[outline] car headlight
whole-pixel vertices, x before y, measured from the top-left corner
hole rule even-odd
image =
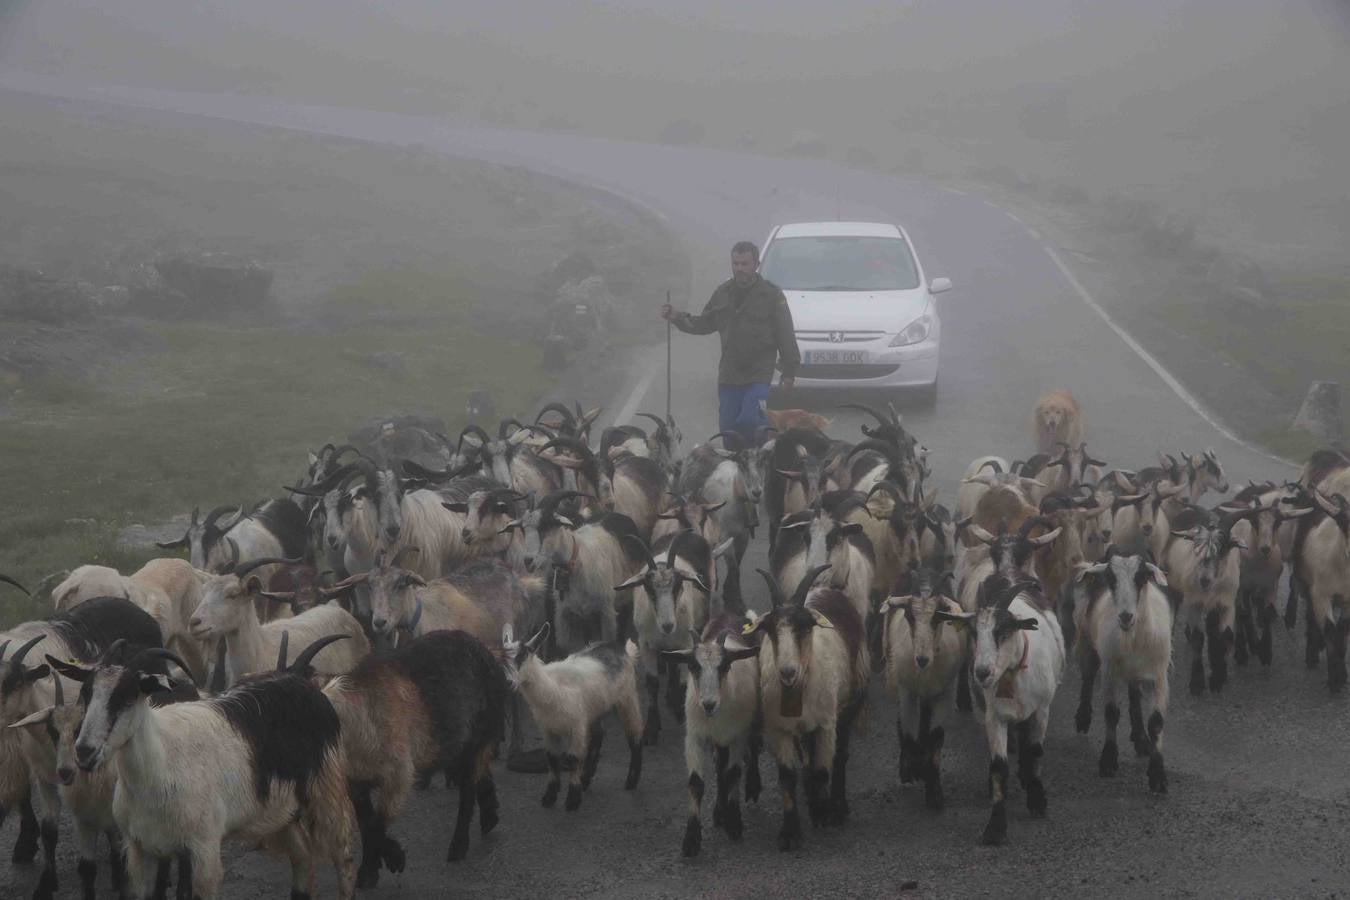
[[[890,342],[889,346],[894,347],[906,346],[924,341],[929,335],[932,324],[932,316],[924,314],[912,322],[898,333],[894,339]]]

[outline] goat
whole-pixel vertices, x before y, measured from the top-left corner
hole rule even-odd
[[[164,645],[184,658],[201,678],[207,670],[205,648],[188,632],[187,623],[200,602],[204,574],[195,569],[186,561],[175,558],[152,559],[130,576],[124,576],[111,567],[92,565],[79,566],[53,589],[52,597],[56,612],[67,611],[96,596],[120,596],[129,600],[152,616],[159,625]]]
[[[1075,447],[1060,441],[1061,452],[1059,456],[1045,463],[1037,477],[1048,485],[1050,491],[1071,492],[1077,485],[1086,483],[1094,484],[1101,479],[1103,469],[1107,464],[1090,456],[1087,451],[1085,442],[1081,442]]]
[[[1205,517],[1192,526],[1186,521],[1184,530],[1173,529],[1170,533],[1174,539],[1168,544],[1163,560],[1170,587],[1179,598],[1181,614],[1192,659],[1189,687],[1192,694],[1202,694],[1205,689],[1203,654],[1208,637],[1210,670],[1209,690],[1216,693],[1221,691],[1227,680],[1227,654],[1236,639],[1234,633],[1235,603],[1240,581],[1240,553],[1247,545],[1231,534],[1235,518],[1226,514],[1220,521]]]
[[[563,488],[562,472],[557,465],[542,458],[523,445],[531,433],[530,429],[522,427],[510,433],[510,419],[500,423],[496,440],[489,437],[483,429],[475,425],[466,426],[461,433],[460,440],[478,452],[482,468],[502,485],[511,487],[523,494],[535,493],[541,495]]]
[[[758,521],[757,508],[763,495],[761,475],[755,463],[753,449],[740,447],[735,436],[723,435],[724,441],[735,445],[736,449],[718,449],[706,444],[695,448],[684,462],[674,490],[678,495],[716,510],[715,518],[718,541],[729,538],[734,541],[734,553],[728,557],[724,591],[724,598],[730,610],[745,611],[740,582],[740,566]]]
[[[1131,554],[1152,554],[1154,558],[1161,559],[1168,542],[1169,530],[1169,503],[1187,490],[1184,485],[1170,485],[1162,481],[1154,481],[1143,490],[1133,494],[1117,495],[1112,505],[1111,541],[1120,552]]]
[[[508,680],[525,698],[544,737],[551,776],[540,803],[547,809],[555,806],[563,772],[567,773],[569,782],[564,807],[569,812],[580,808],[583,789],[588,788],[595,775],[604,734],[599,721],[607,712],[615,711],[627,738],[630,754],[625,790],[635,790],[642,770],[642,723],[635,675],[639,648],[631,641],[593,644],[559,661],[545,664],[538,655],[551,627],[547,622],[531,639],[522,645],[507,634],[502,638],[508,661]]]
[[[480,813],[480,831],[486,836],[498,822],[498,801],[489,762],[503,735],[507,687],[502,667],[480,640],[461,630],[426,633],[391,651],[366,657],[349,673],[333,679],[322,689],[339,718],[352,800],[362,840],[362,855],[356,882],[359,889],[377,886],[381,865],[396,873],[403,871],[406,857],[400,843],[386,833],[390,822],[399,815],[419,771],[446,769],[459,785],[458,814],[446,859],[463,860],[469,844],[468,830],[476,804]]]
[[[61,675],[52,672],[54,702],[9,726],[13,729],[30,729],[29,739],[23,741],[23,749],[31,771],[39,786],[38,795],[45,798],[42,806],[54,817],[59,805],[49,794],[54,790],[59,797],[59,804],[69,810],[77,833],[78,853],[77,867],[85,900],[96,897],[97,869],[96,854],[99,835],[105,835],[108,840],[113,891],[123,894],[124,870],[121,844],[112,810],[115,775],[105,765],[87,773],[77,770],[73,745],[85,711],[79,704],[66,704]],[[198,699],[196,691],[189,682],[168,693],[157,694],[151,699],[152,705]],[[161,899],[166,895],[169,863],[163,860],[157,873],[154,896]],[[179,898],[191,896],[190,877],[185,861],[180,858]],[[54,890],[56,885],[54,873],[49,881],[44,871],[43,882]],[[51,896],[40,888],[37,896]]]
[[[626,516],[632,520],[645,540],[650,540],[660,509],[660,501],[667,484],[665,470],[654,460],[636,456],[623,456],[611,463],[609,477],[613,498],[613,511]]]
[[[519,504],[527,498],[508,488],[497,488],[474,490],[466,500],[446,501],[442,503],[448,510],[466,516],[461,538],[465,545],[472,548],[477,545],[478,552],[490,554],[506,560],[514,567],[519,567],[521,544],[512,539],[512,532],[505,527],[518,516],[520,509]]]
[[[811,569],[798,585],[790,601],[786,603],[776,581],[766,570],[757,570],[768,584],[772,606],[769,612],[754,615],[744,629],[745,635],[761,634],[759,655],[761,712],[766,743],[776,759],[783,802],[783,819],[779,834],[779,849],[784,852],[800,846],[801,830],[796,797],[799,770],[805,767],[804,783],[809,813],[814,826],[842,824],[847,815],[846,772],[852,730],[864,704],[869,668],[864,623],[845,594],[830,588],[819,589],[808,599],[813,582],[828,566]],[[807,751],[803,760],[799,754],[799,745]]]
[[[304,475],[294,483],[298,486],[307,488],[325,480],[342,466],[341,458],[348,453],[360,453],[351,443],[337,446],[331,443],[326,443],[316,452],[308,452],[308,466]],[[320,502],[320,498],[307,494],[293,492],[290,498],[302,511],[311,515],[315,506]]]
[[[780,540],[770,553],[771,566],[776,582],[791,584],[798,583],[807,571],[828,564],[830,571],[830,585],[847,595],[860,619],[866,623],[874,617],[876,608],[872,595],[876,562],[874,550],[864,531],[864,525],[849,519],[850,513],[865,507],[866,497],[853,491],[834,491],[818,497],[810,509],[786,517],[780,527]]]
[[[925,803],[932,809],[942,809],[945,803],[941,783],[941,760],[945,737],[944,719],[951,705],[959,672],[965,668],[968,642],[961,632],[967,627],[959,606],[947,593],[950,573],[937,574],[917,567],[909,573],[901,594],[889,597],[883,604],[883,650],[886,686],[897,699],[897,729],[899,744],[899,777],[903,784],[920,778],[925,785]]]
[[[829,438],[815,429],[795,428],[779,435],[775,440],[770,464],[765,476],[764,508],[769,521],[769,543],[771,552],[776,545],[780,524],[784,516],[807,509],[813,501],[821,481],[822,457],[829,447]]]
[[[1055,614],[1046,608],[1035,581],[1014,581],[998,573],[985,580],[975,613],[961,612],[962,617],[974,620],[973,677],[984,698],[985,730],[990,757],[989,780],[992,803],[991,814],[981,838],[985,845],[1001,845],[1007,837],[1006,795],[1009,772],[1007,744],[1010,726],[1018,725],[1018,778],[1027,796],[1028,812],[1037,818],[1045,815],[1049,804],[1041,777],[1041,763],[1051,704],[1063,673],[1065,658],[1064,640]]]
[[[744,827],[737,795],[744,762],[746,801],[757,801],[760,793],[758,754],[761,740],[757,732],[758,700],[757,645],[747,643],[742,633],[747,621],[742,618],[723,614],[709,621],[700,633],[693,633],[693,647],[662,652],[665,658],[688,669],[684,711],[686,727],[685,754],[688,773],[688,816],[682,846],[682,856],[691,857],[699,854],[703,835],[700,815],[705,783],[704,750],[710,750],[714,758],[717,791],[712,822],[725,830],[730,840],[740,841]]]
[[[558,599],[554,616],[558,632],[558,642],[566,651],[586,645],[598,630],[600,638],[608,643],[627,635],[632,609],[632,591],[614,591],[645,558],[634,553],[627,537],[641,538],[636,527],[628,517],[612,512],[595,522],[579,525],[560,511],[560,505],[575,496],[575,492],[556,492],[543,498],[537,506],[506,527],[520,530],[523,537],[523,561],[528,572],[545,575]],[[620,629],[620,613],[627,617]]]
[[[262,671],[276,657],[285,633],[308,643],[329,635],[340,634],[350,639],[323,654],[321,663],[315,667],[320,674],[332,676],[350,671],[370,650],[370,644],[360,624],[350,613],[334,603],[317,606],[292,618],[265,623],[259,622],[254,601],[259,598],[281,599],[279,595],[268,596],[263,590],[258,576],[250,573],[253,569],[282,560],[253,560],[229,574],[209,576],[204,586],[201,601],[188,623],[191,633],[199,640],[224,639],[226,684],[235,684],[245,675]]]
[[[23,623],[0,637],[0,659],[5,664],[0,675],[0,726],[13,725],[50,703],[55,691],[44,683],[51,666],[25,667],[24,660],[31,651],[84,660],[95,658],[119,639],[143,646],[160,646],[160,630],[153,618],[130,601],[116,597],[98,597],[43,621]],[[32,783],[45,864],[34,896],[52,897],[57,887],[56,856],[60,802],[54,782],[34,776],[32,762],[35,752],[30,743],[37,739],[25,729],[16,732],[0,727],[0,744],[8,745],[7,752],[0,751],[6,765],[23,768],[23,775],[11,774],[4,781]],[[18,644],[6,661],[4,654],[11,642]]]
[[[1085,555],[1082,539],[1084,520],[1099,516],[1105,508],[1098,505],[1095,492],[1085,486],[1078,493],[1052,492],[1041,500],[1039,514],[1059,528],[1059,538],[1038,552],[1037,569],[1044,595],[1054,604],[1059,604],[1064,590],[1071,580],[1074,567],[1083,562]]]
[[[290,499],[272,499],[248,510],[243,506],[221,506],[211,510],[201,524],[197,524],[197,509],[193,510],[191,522],[183,537],[173,541],[155,543],[161,549],[188,548],[191,565],[198,570],[218,571],[232,559],[244,562],[263,557],[306,558],[309,551],[308,516]],[[234,514],[224,518],[232,509]]]
[[[603,408],[594,408],[585,412],[577,402],[574,412],[561,403],[551,402],[542,407],[536,416],[535,424],[539,425],[546,414],[553,412],[560,416],[559,422],[555,429],[560,435],[578,438],[584,442],[588,442],[590,438],[590,429],[603,411]]]
[[[351,847],[352,808],[348,796],[339,720],[330,703],[303,675],[313,655],[340,635],[332,635],[307,647],[287,670],[257,676],[212,699],[154,708],[146,700],[155,694],[173,689],[166,676],[150,671],[157,658],[184,665],[172,652],[156,648],[143,650],[123,663],[103,661],[89,668],[46,657],[62,675],[82,683],[81,701],[86,711],[74,746],[78,767],[88,773],[101,764],[112,767],[118,779],[113,798],[113,813],[125,841],[128,882],[134,896],[143,896],[148,860],[170,858],[184,849],[190,857],[194,892],[204,900],[216,898],[222,878],[221,843],[228,836],[251,842],[278,837],[292,863],[291,896],[310,896],[314,888],[314,854],[326,856],[336,868],[339,898],[352,898],[354,874]]]
[[[39,826],[31,801],[31,790],[28,769],[21,755],[18,742],[7,737],[6,733],[0,730],[0,827],[4,824],[10,811],[17,807],[20,815],[19,831],[11,858],[14,864],[30,863],[38,851]],[[13,586],[31,597],[31,592],[18,581],[0,572],[0,581]],[[3,661],[4,648],[0,646],[0,661]]]
[[[1296,520],[1314,511],[1310,508],[1289,514],[1281,501],[1292,498],[1291,493],[1272,484],[1258,485],[1253,484],[1235,496],[1235,506],[1224,506],[1219,509],[1235,512],[1240,518],[1233,525],[1233,536],[1248,546],[1241,554],[1239,590],[1236,600],[1234,661],[1240,666],[1247,664],[1249,650],[1265,666],[1269,666],[1274,658],[1271,625],[1277,616],[1275,603],[1284,566],[1284,548],[1280,539],[1283,522]]]
[[[1345,614],[1345,598],[1350,595],[1350,510],[1344,494],[1334,492],[1329,496],[1317,487],[1312,492],[1316,505],[1324,517],[1309,531],[1302,548],[1301,575],[1310,600],[1309,633],[1320,631],[1327,653],[1328,688],[1333,694],[1341,691],[1347,682],[1346,659],[1347,634],[1350,630],[1350,619]],[[1316,657],[1309,650],[1309,659],[1315,663]],[[1333,486],[1335,479],[1329,479],[1324,485]]]
[[[1121,683],[1127,686],[1132,741],[1137,755],[1149,757],[1147,774],[1150,791],[1167,793],[1167,778],[1162,755],[1163,731],[1170,697],[1168,672],[1171,666],[1173,611],[1167,594],[1168,582],[1161,569],[1137,555],[1120,556],[1109,547],[1104,562],[1080,566],[1075,579],[1086,595],[1073,611],[1082,675],[1080,703],[1074,719],[1078,733],[1086,733],[1090,724],[1093,683],[1098,671],[1102,670],[1106,735],[1099,761],[1099,774],[1103,777],[1115,776],[1119,767],[1116,731],[1120,715],[1117,697]],[[1145,724],[1145,702],[1152,707]]]
[[[615,592],[630,591],[634,592],[633,619],[649,696],[649,706],[643,734],[644,744],[655,745],[661,728],[659,705],[659,661],[661,652],[688,648],[690,633],[699,633],[710,617],[710,601],[713,588],[705,579],[705,573],[712,567],[712,550],[704,539],[688,531],[664,539],[650,550],[637,539],[627,539],[634,554],[647,559],[636,573],[614,588]],[[671,669],[667,699],[678,720],[683,711],[679,699],[679,673]]]

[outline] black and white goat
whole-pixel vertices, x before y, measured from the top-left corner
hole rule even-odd
[[[1190,508],[1184,512],[1199,514],[1197,521],[1178,515],[1176,524],[1184,526],[1170,531],[1172,538],[1162,558],[1170,589],[1180,597],[1180,612],[1192,658],[1189,688],[1193,694],[1202,694],[1206,687],[1203,658],[1207,641],[1210,667],[1209,690],[1216,693],[1221,692],[1227,681],[1227,657],[1235,642],[1234,624],[1241,569],[1241,554],[1247,545],[1231,533],[1237,518],[1229,513],[1217,517],[1197,508]]]
[[[1150,790],[1166,794],[1167,782],[1162,753],[1163,731],[1170,697],[1168,675],[1171,664],[1173,611],[1167,596],[1167,579],[1159,568],[1138,555],[1121,556],[1109,549],[1104,562],[1080,567],[1076,580],[1083,594],[1073,611],[1082,678],[1080,704],[1074,720],[1078,733],[1085,733],[1090,723],[1093,683],[1098,671],[1102,671],[1106,733],[1098,770],[1102,777],[1114,776],[1119,768],[1116,731],[1120,716],[1118,693],[1123,683],[1128,693],[1132,743],[1138,756],[1149,756],[1148,779]],[[1150,709],[1145,725],[1145,703]]]
[[[830,439],[816,428],[796,427],[776,436],[768,470],[765,475],[764,488],[765,512],[769,522],[770,551],[777,545],[779,527],[784,517],[809,508],[820,490],[822,480],[823,458],[830,445]]]
[[[643,737],[645,744],[655,745],[661,729],[659,702],[660,654],[665,651],[683,650],[691,647],[691,634],[698,634],[710,618],[712,586],[706,580],[706,573],[712,565],[712,550],[704,539],[689,530],[663,539],[649,550],[645,544],[635,541],[631,545],[632,554],[645,556],[646,560],[635,574],[614,588],[616,592],[633,591],[633,622],[642,661],[649,702]],[[677,719],[682,715],[683,705],[680,701],[680,679],[678,671],[672,670],[669,675],[667,699]]]
[[[220,571],[232,560],[237,564],[265,557],[296,559],[309,557],[308,515],[293,501],[285,498],[269,500],[253,508],[221,506],[210,511],[199,525],[197,521],[198,510],[194,508],[190,525],[182,538],[172,541],[155,543],[162,549],[188,548],[190,561],[194,568],[207,571]]]
[[[990,757],[991,816],[982,835],[983,844],[1001,845],[1007,837],[1006,797],[1009,773],[1007,744],[1010,726],[1018,726],[1018,778],[1027,796],[1027,807],[1032,816],[1045,816],[1047,797],[1041,777],[1041,763],[1051,704],[1062,677],[1066,652],[1062,633],[1056,615],[1046,609],[1035,581],[1015,581],[995,573],[984,582],[976,612],[960,614],[974,623],[973,677],[984,698],[985,728]]]
[[[675,488],[675,493],[688,500],[716,510],[717,540],[708,539],[715,544],[727,538],[734,540],[734,552],[728,558],[723,594],[729,610],[744,611],[740,577],[740,566],[758,522],[757,509],[762,497],[762,481],[754,457],[754,448],[741,448],[735,436],[724,435],[723,440],[734,445],[731,449],[717,448],[707,444],[696,447],[684,461]]]
[[[831,588],[810,589],[826,566],[809,571],[788,602],[767,570],[757,570],[768,584],[772,606],[768,613],[753,615],[744,630],[747,635],[759,634],[760,699],[765,741],[778,763],[778,777],[783,799],[783,820],[779,835],[779,850],[792,850],[801,844],[801,828],[797,800],[798,773],[805,769],[803,780],[812,825],[840,825],[847,816],[846,771],[852,730],[864,703],[870,666],[863,623],[846,594]]]
[[[376,886],[381,866],[396,874],[404,870],[405,856],[402,846],[386,832],[389,824],[400,812],[419,771],[446,770],[459,787],[458,812],[446,859],[463,860],[468,848],[470,822],[477,805],[482,835],[488,833],[497,825],[499,804],[489,762],[503,736],[507,686],[502,667],[481,641],[463,631],[436,631],[417,638],[393,650],[365,658],[349,674],[333,679],[322,689],[339,717],[353,804],[362,839],[362,856],[356,884],[363,889]]]
[[[534,493],[540,496],[563,488],[562,471],[558,466],[542,458],[525,445],[532,434],[531,429],[523,427],[512,429],[510,419],[500,423],[497,437],[493,440],[481,427],[474,425],[466,426],[460,434],[460,442],[476,451],[483,472],[502,485],[511,487],[523,494]]]
[[[713,813],[713,826],[722,827],[733,841],[741,840],[743,828],[738,791],[744,765],[746,801],[757,801],[761,790],[758,757],[762,739],[758,732],[758,646],[747,641],[743,633],[747,621],[742,617],[723,614],[709,621],[700,634],[694,634],[692,648],[664,652],[663,656],[688,670],[685,698],[685,754],[688,773],[688,814],[682,852],[685,857],[698,855],[702,842],[701,806],[705,785],[705,752],[711,751],[714,758],[716,800]]]
[[[825,566],[830,570],[829,585],[846,594],[860,618],[866,623],[877,611],[872,595],[876,565],[875,553],[861,523],[850,519],[851,515],[867,502],[864,496],[852,491],[834,491],[819,496],[809,509],[785,517],[780,525],[779,538],[770,555],[771,567],[776,581],[781,584],[798,584],[808,571]]]
[[[508,679],[526,700],[543,735],[551,776],[541,801],[547,809],[555,805],[564,771],[569,781],[564,807],[569,812],[580,808],[583,790],[589,786],[596,772],[604,734],[599,721],[611,710],[617,715],[627,738],[631,757],[624,789],[635,790],[642,770],[642,725],[636,678],[638,647],[632,642],[597,643],[556,662],[545,664],[538,655],[551,627],[547,624],[523,645],[507,634],[502,642],[508,658]]]
[[[221,842],[228,836],[252,843],[278,838],[292,864],[291,897],[309,897],[314,893],[314,856],[326,857],[336,867],[339,898],[353,897],[352,808],[348,795],[339,720],[332,706],[303,675],[312,656],[337,635],[307,647],[288,670],[250,678],[214,699],[153,708],[148,698],[174,688],[166,677],[151,670],[157,659],[183,664],[173,653],[160,649],[142,650],[124,663],[104,661],[87,668],[48,656],[47,662],[64,676],[83,683],[80,696],[85,712],[74,748],[78,767],[87,772],[107,764],[117,773],[112,808],[125,843],[128,882],[132,896],[145,896],[151,860],[172,859],[184,850],[190,856],[194,893],[203,900],[217,898],[222,879]]]

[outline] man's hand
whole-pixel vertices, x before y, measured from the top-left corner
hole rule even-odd
[[[665,321],[674,321],[680,314],[679,312],[675,311],[670,304],[662,304],[660,315]]]
[[[795,385],[795,377],[793,376],[785,375],[780,377],[780,388],[784,390],[792,390]]]

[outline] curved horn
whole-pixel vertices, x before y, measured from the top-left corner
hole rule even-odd
[[[459,437],[460,444],[462,445],[465,435],[472,435],[479,439],[481,445],[486,445],[491,442],[491,438],[483,428],[475,424],[471,424],[465,426],[461,431]]]
[[[770,573],[765,570],[756,568],[756,572],[763,578],[769,589],[772,609],[784,605],[784,599],[780,589],[776,581]]]
[[[635,416],[647,418],[656,423],[657,429],[656,434],[668,431],[668,427],[664,419],[654,414],[639,412]]]
[[[13,578],[2,573],[0,573],[0,581],[12,585],[27,595],[31,597],[31,592],[22,584]]]
[[[803,606],[807,595],[821,573],[831,568],[831,564],[825,564],[808,570],[798,585],[791,599],[791,606]]]
[[[850,409],[863,412],[871,416],[877,421],[879,425],[893,427],[899,424],[893,416],[888,418],[880,413],[875,409],[867,405],[852,403],[839,404],[837,408],[846,409]]]
[[[317,653],[336,641],[350,639],[350,634],[331,634],[314,641],[299,654],[294,662],[287,670],[293,673],[303,673]]]
[[[244,576],[255,569],[268,565],[299,565],[304,563],[304,558],[290,558],[262,557],[234,567],[233,573],[242,580]]]
[[[21,665],[28,652],[48,636],[44,633],[40,633],[26,642],[17,649],[9,661],[13,665]]]
[[[639,558],[645,559],[648,565],[651,569],[655,569],[657,565],[648,545],[635,535],[627,534],[622,536],[622,543],[638,551]]]
[[[61,707],[65,705],[62,678],[53,668],[51,674],[54,684],[54,688],[55,698],[54,702],[56,707]]]
[[[119,658],[127,643],[126,638],[118,638],[104,650],[100,656],[97,664],[110,664]]]
[[[316,589],[321,596],[328,597],[337,596],[343,592],[367,581],[369,576],[369,572],[364,572],[351,575],[347,578],[329,587],[317,587]]]
[[[743,449],[743,440],[741,436],[735,432],[725,431],[719,431],[708,439],[706,443],[711,443],[721,437],[724,447],[730,450],[738,450]]]
[[[148,659],[163,659],[178,666],[191,680],[195,680],[192,670],[178,655],[166,649],[157,647],[150,647],[142,650],[126,664],[128,669],[139,669]]]
[[[280,643],[276,668],[277,672],[284,672],[286,669],[286,662],[288,653],[289,635],[289,630],[283,630]]]
[[[994,472],[997,474],[1003,474],[1003,469],[1001,463],[996,459],[987,459],[976,469],[977,473],[988,467],[992,467]]]

